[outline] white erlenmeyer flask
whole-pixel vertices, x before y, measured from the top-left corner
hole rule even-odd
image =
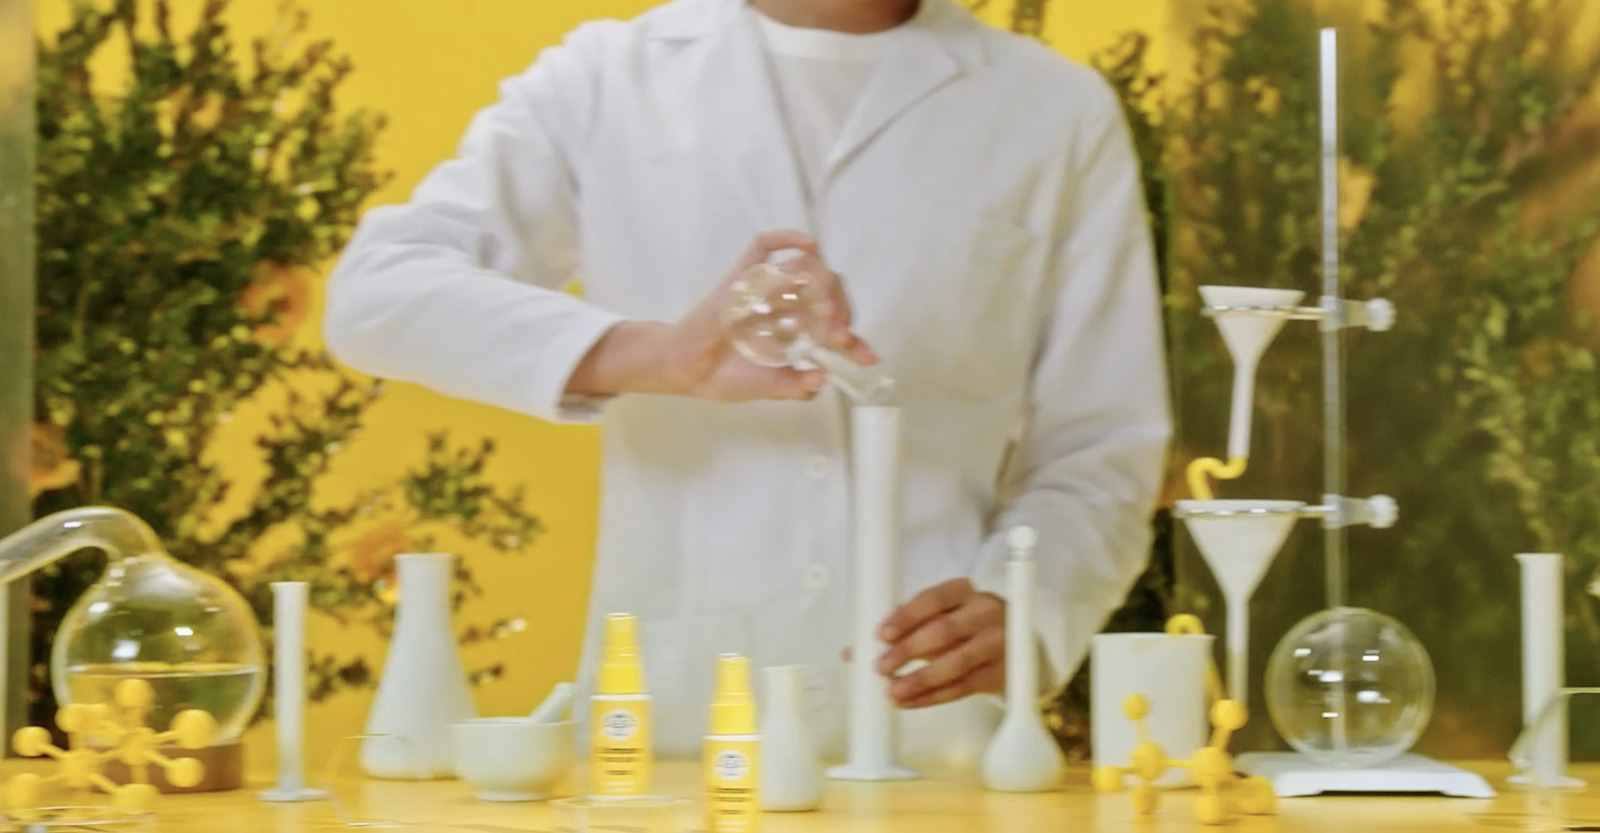
[[[451,620],[449,601],[453,575],[453,556],[446,554],[404,554],[397,556],[399,595],[393,638],[369,717],[360,754],[361,769],[370,777],[399,780],[453,778],[451,726],[477,716]]]

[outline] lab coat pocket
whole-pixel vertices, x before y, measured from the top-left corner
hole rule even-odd
[[[906,294],[905,347],[898,358],[896,374],[914,387],[974,398],[989,398],[1017,390],[1025,383],[1041,316],[1037,297],[1042,271],[1043,247],[1035,233],[1014,223],[984,215],[952,213],[935,216],[930,223],[930,242],[914,270],[915,286]]]

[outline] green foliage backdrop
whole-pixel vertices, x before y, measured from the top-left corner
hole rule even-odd
[[[86,504],[114,504],[148,521],[177,558],[223,577],[245,594],[263,623],[271,623],[270,581],[310,580],[313,609],[345,622],[385,630],[392,620],[392,555],[427,547],[429,535],[445,531],[508,552],[525,552],[540,529],[518,492],[493,491],[480,476],[493,446],[459,447],[442,434],[429,439],[425,461],[398,481],[340,503],[319,494],[318,485],[382,392],[382,383],[349,375],[325,355],[295,346],[293,334],[309,313],[316,267],[342,248],[367,197],[388,179],[371,158],[383,121],[372,113],[337,114],[334,94],[353,68],[325,42],[304,42],[305,14],[287,3],[279,30],[240,46],[226,25],[227,0],[208,0],[192,31],[174,33],[166,0],[75,0],[69,25],[39,45],[37,83],[37,363],[32,486],[35,516]],[[48,648],[64,612],[98,574],[99,564],[79,558],[45,570],[35,585],[31,723],[51,726],[54,705],[47,681]],[[267,430],[253,439],[265,473],[259,481],[228,480],[205,452],[232,415],[244,408],[267,409]],[[312,647],[313,699],[372,682],[365,660],[326,646]],[[468,629],[467,642],[516,630],[514,620]],[[101,58],[126,60],[126,77],[95,77]],[[457,603],[478,592],[467,565],[459,564]]]
[[[1177,409],[1181,426],[1173,466],[1224,450],[1231,368],[1212,323],[1200,315],[1196,286],[1212,284],[1299,288],[1315,298],[1320,286],[1317,29],[1331,24],[1341,29],[1343,279],[1347,298],[1388,297],[1399,306],[1399,324],[1388,334],[1351,333],[1346,339],[1350,494],[1388,493],[1400,500],[1403,521],[1394,531],[1352,530],[1350,603],[1385,611],[1409,624],[1431,653],[1440,679],[1438,706],[1421,750],[1444,756],[1502,756],[1520,724],[1516,552],[1557,551],[1569,556],[1569,680],[1594,684],[1600,629],[1584,587],[1600,560],[1600,387],[1593,329],[1575,298],[1574,279],[1596,248],[1600,217],[1600,56],[1574,54],[1569,26],[1583,8],[1567,0],[1466,0],[1445,4],[1389,0],[1363,18],[1350,5],[1258,0],[1175,4],[1182,62],[1169,78],[1154,74],[1143,38],[1135,35],[1095,61],[1122,91],[1146,167],[1158,231],[1164,241]],[[1319,349],[1314,326],[1288,327],[1260,370],[1252,471],[1223,495],[1318,499],[1322,468]],[[1257,680],[1278,635],[1324,604],[1321,534],[1304,523],[1256,595],[1252,666]],[[1220,631],[1220,602],[1208,571],[1179,532],[1175,609],[1199,611]],[[1278,744],[1261,708],[1242,742],[1253,747]],[[1600,739],[1590,722],[1575,721],[1579,755]]]

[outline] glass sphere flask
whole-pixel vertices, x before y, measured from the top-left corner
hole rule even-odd
[[[1361,608],[1337,607],[1314,614],[1295,625],[1274,648],[1265,673],[1265,698],[1272,722],[1286,742],[1301,754],[1323,765],[1342,768],[1360,768],[1384,765],[1409,751],[1426,728],[1434,705],[1436,681],[1432,664],[1421,642],[1400,622],[1383,614]]]
[[[0,583],[7,583],[81,549],[100,549],[107,557],[103,574],[66,613],[52,645],[51,684],[60,705],[112,703],[115,685],[128,678],[146,679],[156,694],[151,710],[141,717],[146,727],[164,732],[178,713],[190,708],[208,711],[217,721],[216,746],[236,742],[258,709],[265,692],[266,675],[262,631],[245,599],[223,580],[171,558],[146,523],[124,510],[107,507],[85,507],[48,515],[0,541]]]

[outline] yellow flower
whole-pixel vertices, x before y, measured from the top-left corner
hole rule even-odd
[[[371,526],[355,540],[350,549],[351,570],[361,580],[372,581],[393,578],[395,556],[414,550],[414,543],[407,533],[405,525],[398,520],[385,520]]]
[[[44,492],[60,489],[76,484],[81,474],[81,463],[73,458],[65,441],[64,430],[59,426],[47,423],[33,423],[31,431],[31,463],[28,476],[29,494],[36,496]]]
[[[1375,185],[1375,179],[1372,173],[1355,165],[1347,158],[1341,158],[1339,165],[1339,180],[1340,202],[1338,214],[1338,225],[1342,231],[1349,232],[1359,225],[1369,206]]]
[[[279,345],[286,344],[309,316],[312,303],[312,280],[304,269],[288,264],[272,262],[264,262],[258,266],[253,280],[240,294],[239,307],[252,318],[266,319],[266,323],[255,329],[254,336],[262,341]]]

